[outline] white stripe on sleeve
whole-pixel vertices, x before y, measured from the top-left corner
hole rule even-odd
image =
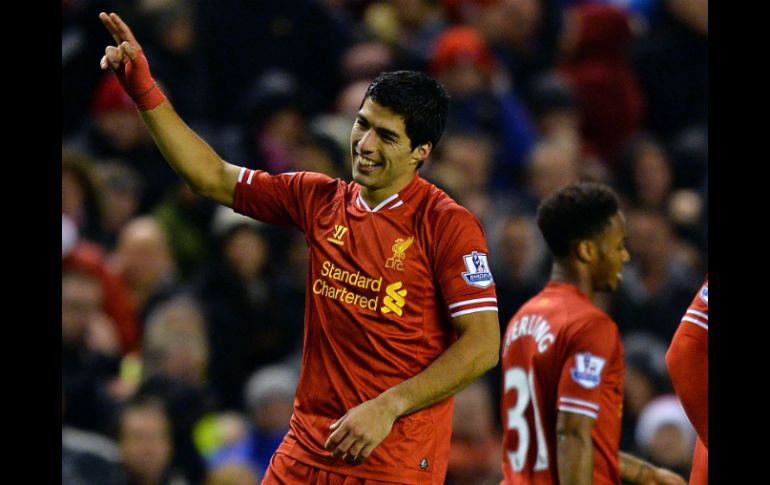
[[[572,398],[565,397],[561,397],[559,400],[562,402],[569,404],[574,404],[588,407],[596,410],[597,412],[599,409],[599,405],[595,403],[583,400]]]
[[[239,173],[237,181],[239,183],[242,181],[244,173],[245,173],[246,169],[246,167],[242,167]]]
[[[499,312],[497,307],[488,306],[486,307],[481,307],[465,310],[459,311],[451,314],[450,316],[453,317],[484,311],[490,311]]]
[[[256,171],[252,170],[247,180],[247,185],[250,185],[253,177]]]
[[[700,327],[706,329],[704,330],[708,330],[708,324],[687,316],[685,316],[681,319],[684,321],[687,321],[695,324]]]
[[[588,416],[594,419],[598,417],[596,413],[584,409],[563,405],[561,405],[557,408],[561,411],[565,411]]]
[[[708,314],[692,309],[688,309],[686,313],[695,315],[700,317],[708,321]]]
[[[477,303],[486,302],[497,302],[497,299],[493,297],[489,297],[487,298],[481,298],[463,301],[451,304],[448,307],[448,309],[452,309],[458,307]]]

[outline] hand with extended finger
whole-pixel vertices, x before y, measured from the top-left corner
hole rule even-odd
[[[369,457],[372,452],[389,434],[397,416],[381,398],[376,398],[365,402],[351,409],[343,416],[329,427],[333,431],[325,445],[326,450],[332,451],[332,458],[342,457],[345,462],[351,464],[360,464]]]
[[[111,69],[114,74],[126,92],[135,102],[139,110],[150,110],[161,104],[166,98],[152,77],[150,72],[149,65],[140,45],[129,28],[117,14],[113,13],[108,15],[103,12],[98,16],[117,44],[116,46],[108,46],[100,62],[101,70]]]

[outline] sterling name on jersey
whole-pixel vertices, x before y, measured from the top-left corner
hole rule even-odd
[[[340,459],[333,460],[323,446],[330,433],[329,426],[348,410],[424,370],[457,339],[449,321],[453,317],[480,311],[498,311],[494,282],[488,263],[486,240],[479,221],[438,188],[416,176],[405,189],[372,208],[360,196],[360,186],[316,173],[302,172],[272,176],[264,172],[242,169],[235,190],[234,211],[271,223],[292,225],[305,232],[310,251],[306,304],[303,362],[290,429],[278,450],[312,466],[353,476],[412,484],[443,484],[450,441],[453,398],[396,420],[390,434],[362,465],[348,466]]]
[[[523,305],[510,321],[502,341],[503,389],[501,408],[503,420],[503,469],[505,485],[550,485],[559,483],[556,450],[556,426],[558,411],[585,415],[595,420],[592,435],[594,454],[594,470],[593,483],[597,485],[619,485],[618,450],[620,437],[623,375],[623,351],[616,325],[606,314],[593,305],[590,299],[571,284],[550,282],[544,290]]]

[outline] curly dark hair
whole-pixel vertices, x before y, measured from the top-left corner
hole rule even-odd
[[[403,117],[405,125],[405,131],[411,142],[411,149],[429,142],[435,147],[441,137],[445,127],[448,114],[449,96],[444,86],[420,71],[398,71],[381,73],[373,80],[368,88],[361,105],[367,98]]]
[[[542,201],[538,208],[537,223],[551,253],[556,257],[567,256],[572,245],[579,240],[593,238],[599,235],[609,226],[611,217],[619,212],[619,204],[617,196],[613,190],[605,185],[592,182],[578,182],[569,185],[559,190]]]

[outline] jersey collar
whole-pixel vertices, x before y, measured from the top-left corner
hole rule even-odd
[[[398,193],[394,194],[381,202],[376,206],[372,208],[367,203],[361,196],[359,185],[354,204],[361,210],[369,212],[380,212],[397,208],[404,204],[404,200],[409,198],[413,193],[417,185],[419,185],[418,179],[420,179],[419,174],[416,174],[412,181]]]

